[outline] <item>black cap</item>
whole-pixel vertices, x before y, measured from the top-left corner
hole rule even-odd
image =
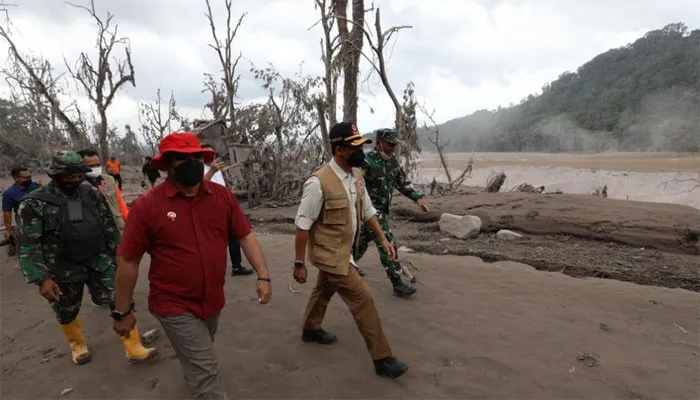
[[[329,133],[329,139],[332,145],[333,144],[341,143],[346,146],[357,147],[367,144],[372,144],[371,140],[363,137],[359,131],[355,123],[343,122],[339,122],[332,127]]]

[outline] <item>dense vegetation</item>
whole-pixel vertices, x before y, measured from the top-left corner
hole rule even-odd
[[[503,151],[580,152],[667,150],[674,151],[700,151],[700,29],[691,31],[681,22],[648,33],[631,44],[600,54],[573,72],[565,72],[556,80],[544,86],[539,96],[530,95],[518,105],[491,111],[481,110],[468,116],[448,121],[439,126],[441,141],[449,141],[448,151]],[[429,133],[422,131],[421,147],[426,150],[434,150],[434,146],[427,140]]]

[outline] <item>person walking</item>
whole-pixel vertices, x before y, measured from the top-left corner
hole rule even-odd
[[[143,177],[143,182],[149,181],[151,188],[155,187],[157,181],[161,176],[159,170],[155,168],[151,165],[152,157],[147,155],[144,159],[144,163],[141,170]]]
[[[121,165],[119,160],[115,156],[111,156],[109,161],[105,163],[105,167],[109,175],[112,176],[117,183],[120,190],[122,190],[122,185],[123,183],[121,173],[120,174],[121,169]]]
[[[245,276],[253,274],[253,270],[243,266],[240,246],[234,235],[229,234],[229,241],[228,246],[229,254],[232,264],[232,269],[231,276]],[[222,173],[220,170],[220,166],[216,160],[204,164],[204,179],[220,185],[226,187],[226,183]],[[205,143],[202,147],[214,150],[212,146]]]
[[[377,218],[385,237],[390,241],[396,252],[397,247],[390,225],[391,219],[390,210],[394,189],[415,202],[420,206],[424,206],[424,195],[416,191],[402,168],[394,153],[398,140],[397,132],[392,129],[380,129],[375,132],[376,145],[374,150],[368,153],[362,166],[367,190],[374,206],[377,210]],[[409,298],[416,292],[416,288],[406,284],[401,277],[402,268],[398,259],[390,260],[382,247],[378,237],[368,228],[363,227],[354,258],[359,261],[366,251],[370,242],[375,241],[382,265],[393,287],[393,292],[396,297]],[[365,274],[360,270],[360,276]]]
[[[19,217],[17,213],[20,202],[25,195],[40,187],[37,182],[32,181],[32,176],[29,170],[25,167],[16,167],[11,170],[11,175],[14,181],[13,185],[2,192],[2,206],[4,226],[5,227],[4,236],[5,240],[9,241],[8,255],[13,258],[17,252],[16,241],[15,223]]]
[[[104,196],[85,181],[85,174],[91,170],[84,166],[82,158],[74,151],[58,151],[53,155],[48,172],[51,179],[48,184],[26,195],[19,205],[18,239],[20,264],[27,284],[36,284],[41,295],[49,301],[64,334],[70,345],[73,363],[80,365],[89,362],[91,357],[79,315],[81,308],[84,286],[88,286],[93,302],[114,309],[114,293],[115,259],[117,244],[117,228]],[[131,361],[143,361],[156,355],[156,349],[143,347],[136,326],[132,325],[121,338],[127,358]]]
[[[125,222],[128,216],[129,211],[120,188],[113,177],[103,172],[100,157],[96,149],[82,149],[77,152],[83,159],[85,166],[91,170],[86,173],[86,178],[89,183],[104,195],[111,212],[115,220],[115,225],[117,226],[118,240],[120,240],[125,226]]]
[[[329,134],[334,159],[317,171],[305,182],[301,201],[296,218],[295,258],[293,276],[296,281],[302,284],[306,282],[308,272],[305,265],[307,245],[311,264],[319,269],[316,284],[309,299],[304,316],[302,340],[327,345],[335,343],[338,339],[335,335],[322,329],[322,324],[328,305],[336,291],[348,307],[364,340],[374,364],[376,374],[393,378],[402,376],[409,369],[406,364],[393,357],[391,348],[383,331],[380,319],[373,297],[365,283],[352,266],[356,265],[351,249],[357,245],[359,231],[363,222],[373,230],[391,260],[395,255],[395,250],[385,237],[375,215],[376,211],[365,188],[360,168],[364,158],[363,145],[372,141],[362,137],[355,124],[342,122],[333,126]]]
[[[158,319],[171,343],[183,370],[184,378],[195,399],[226,399],[226,393],[219,374],[217,357],[213,345],[220,315],[225,303],[224,285],[227,267],[227,248],[229,231],[235,236],[258,277],[255,286],[259,302],[266,305],[271,299],[270,278],[263,253],[249,222],[232,193],[222,186],[203,180],[204,162],[211,162],[214,157],[213,150],[201,147],[198,137],[188,132],[175,132],[164,137],[159,144],[160,154],[153,158],[151,165],[168,173],[165,181],[140,197],[132,207],[118,253],[119,257],[116,284],[116,309],[113,314],[115,331],[120,335],[127,334],[136,321],[131,305],[138,274],[139,261],[147,251],[151,258],[148,274],[150,285],[148,300],[150,312]]]

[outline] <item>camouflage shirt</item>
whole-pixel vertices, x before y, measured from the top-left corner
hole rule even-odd
[[[397,159],[394,155],[388,159],[384,159],[376,149],[366,155],[363,167],[366,188],[369,194],[375,208],[381,212],[388,213],[393,196],[393,190],[396,189],[403,195],[416,201],[424,196],[413,188],[412,184],[399,164]]]
[[[62,239],[60,230],[61,216],[60,207],[32,198],[25,198],[21,203],[18,210],[19,219],[18,230],[19,252],[20,265],[27,283],[39,284],[48,278],[60,282],[77,282],[87,280],[88,269],[104,272],[109,268],[114,268],[117,245],[117,231],[114,220],[103,195],[94,189],[88,193],[95,196],[99,215],[104,230],[95,234],[105,234],[105,251],[81,264],[75,264],[57,260]],[[67,196],[55,187],[55,182],[51,181],[46,185],[36,190]]]

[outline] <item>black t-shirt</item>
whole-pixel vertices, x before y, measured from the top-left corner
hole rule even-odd
[[[150,163],[145,163],[142,168],[142,173],[147,175],[147,176],[150,181],[154,181],[161,176],[158,169],[155,168],[150,165]]]

